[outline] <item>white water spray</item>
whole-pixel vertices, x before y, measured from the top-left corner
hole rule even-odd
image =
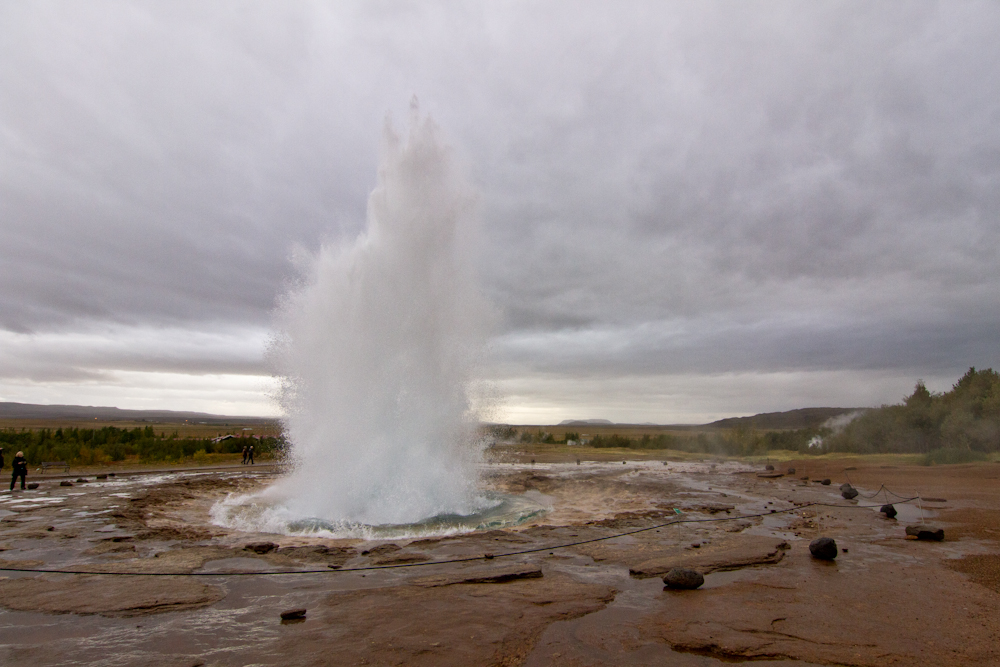
[[[468,515],[490,504],[477,490],[481,446],[477,445],[467,389],[482,354],[490,311],[478,289],[470,249],[474,219],[472,190],[461,177],[432,120],[420,118],[414,108],[408,138],[398,138],[387,121],[377,184],[368,201],[367,228],[353,243],[322,247],[303,283],[287,295],[279,312],[279,332],[271,354],[284,383],[280,398],[285,413],[285,432],[292,446],[293,472],[262,495],[270,510],[252,513],[256,529],[283,531],[280,525],[308,519],[339,527],[414,523],[443,515]],[[224,512],[226,525],[239,525],[239,513]]]

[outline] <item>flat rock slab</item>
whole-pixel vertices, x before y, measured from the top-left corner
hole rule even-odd
[[[493,567],[476,567],[443,575],[422,577],[409,582],[415,585],[425,587],[435,587],[459,584],[490,584],[503,583],[523,579],[542,578],[543,574],[539,566],[515,564],[513,565],[501,565]]]
[[[764,472],[756,474],[758,478],[772,479],[783,477],[785,473],[777,472]]]
[[[210,605],[224,598],[225,594],[221,587],[199,583],[180,577],[147,577],[73,576],[0,579],[0,606],[11,610],[63,614],[68,613],[88,615],[97,614],[107,616],[134,616],[189,609]]]
[[[693,569],[705,574],[717,571],[735,570],[745,567],[778,563],[784,556],[788,544],[779,538],[760,536],[742,535],[718,544],[703,545],[696,553],[676,554],[647,560],[631,567],[629,571],[632,576],[639,578],[662,576],[675,568]]]

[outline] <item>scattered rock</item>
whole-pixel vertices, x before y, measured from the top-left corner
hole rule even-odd
[[[887,518],[892,519],[897,515],[897,511],[892,504],[887,504],[880,507],[880,512],[884,514]]]
[[[694,570],[683,568],[673,568],[664,576],[663,581],[667,588],[673,589],[690,590],[696,589],[704,583],[704,576],[700,573]]]
[[[60,486],[67,487],[72,487],[73,483],[67,480],[64,480],[60,482]]]
[[[926,498],[922,498],[923,501],[928,502],[939,503],[943,503],[947,502],[947,500],[943,498],[939,498],[927,497]]]
[[[294,609],[285,611],[280,613],[281,620],[293,620],[304,619],[308,610],[304,608]]]
[[[820,481],[821,486],[822,485],[828,486],[831,485],[831,480],[828,478],[826,478]]]
[[[105,474],[98,474],[100,475],[96,475],[96,479],[101,480],[107,479],[109,475]]]
[[[27,489],[32,490],[39,488],[39,484],[34,482],[32,483],[27,484]]]
[[[265,554],[277,549],[277,545],[271,542],[261,542],[248,544],[243,549],[259,554]]]
[[[907,536],[912,536],[919,540],[938,541],[943,541],[944,537],[943,529],[939,527],[919,524],[908,525],[905,530]]]
[[[796,469],[793,467],[789,467],[787,470],[787,474],[791,475],[796,473]]]
[[[765,466],[765,470],[768,471],[774,471],[774,466],[770,464],[769,464]]]
[[[853,486],[848,485],[848,488],[841,490],[842,497],[849,500],[854,498],[859,495],[857,490],[852,487]]]
[[[839,491],[844,491],[848,489],[853,488],[852,485],[848,482],[846,482],[841,484],[839,488],[841,490]]]
[[[776,472],[766,472],[758,473],[757,476],[758,478],[773,479],[779,478],[784,476],[784,473]]]
[[[108,476],[111,477],[115,477],[116,475],[116,473],[115,473],[111,472],[113,473],[108,473]]]
[[[811,555],[815,558],[823,560],[833,560],[837,557],[838,551],[836,543],[832,538],[826,537],[820,537],[810,543],[809,547]]]
[[[87,483],[88,481],[87,479],[83,478],[77,478],[76,481],[78,483]]]

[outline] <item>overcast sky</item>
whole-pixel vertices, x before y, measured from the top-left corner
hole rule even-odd
[[[476,185],[484,231],[478,259],[484,291],[502,314],[486,379],[505,400],[502,416],[515,423],[552,423],[568,417],[676,423],[818,405],[861,406],[899,401],[919,378],[944,391],[970,366],[1000,368],[1000,4],[994,2],[354,2],[43,2],[0,0],[0,401],[200,410],[228,414],[274,414],[264,353],[276,299],[296,275],[294,257],[359,234],[376,173],[380,135],[386,114],[404,120],[412,94],[442,129]]]

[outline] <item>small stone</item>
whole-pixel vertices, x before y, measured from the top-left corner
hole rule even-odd
[[[87,479],[83,478],[77,478],[76,481],[78,483],[87,483],[88,481]]]
[[[281,620],[293,620],[304,619],[308,609],[303,608],[299,609],[288,610],[280,613]]]
[[[820,481],[820,484],[823,485],[827,486],[831,485],[831,479],[827,478]]]
[[[277,545],[270,542],[261,542],[259,543],[253,543],[246,545],[244,549],[259,554],[266,554],[276,549]]]
[[[700,573],[696,571],[684,568],[672,568],[666,575],[663,580],[667,588],[674,589],[689,590],[696,589],[704,583],[704,576]]]
[[[37,483],[31,483],[27,484],[27,489],[32,490],[37,489],[40,485]]]
[[[857,490],[850,486],[847,488],[841,490],[842,497],[849,500],[854,498],[859,495]]]
[[[844,483],[839,486],[840,491],[844,491],[848,489],[852,488],[852,486],[848,481]]]
[[[907,536],[912,536],[919,540],[938,541],[943,541],[944,537],[943,529],[939,527],[919,524],[908,525],[905,530]]]
[[[887,504],[880,507],[880,512],[884,514],[887,518],[892,519],[897,515],[897,511],[892,504]]]
[[[701,547],[701,544],[699,543],[692,543],[691,546],[692,548],[696,548],[697,549]]]
[[[67,480],[64,480],[60,482],[60,486],[67,487],[72,487],[73,483]]]
[[[115,477],[116,475],[116,473],[115,473],[111,472],[113,473],[108,473],[108,476],[111,477]]]
[[[787,474],[791,475],[796,473],[796,469],[793,467],[789,467],[787,470]]]
[[[765,470],[768,471],[772,471],[774,470],[774,466],[770,464],[769,464],[765,466]]]
[[[107,479],[109,475],[105,474],[98,474],[100,475],[96,475],[96,479],[101,480]]]
[[[826,537],[821,537],[812,541],[809,546],[810,552],[813,557],[822,560],[833,560],[837,557],[838,551],[836,543],[832,538]]]

